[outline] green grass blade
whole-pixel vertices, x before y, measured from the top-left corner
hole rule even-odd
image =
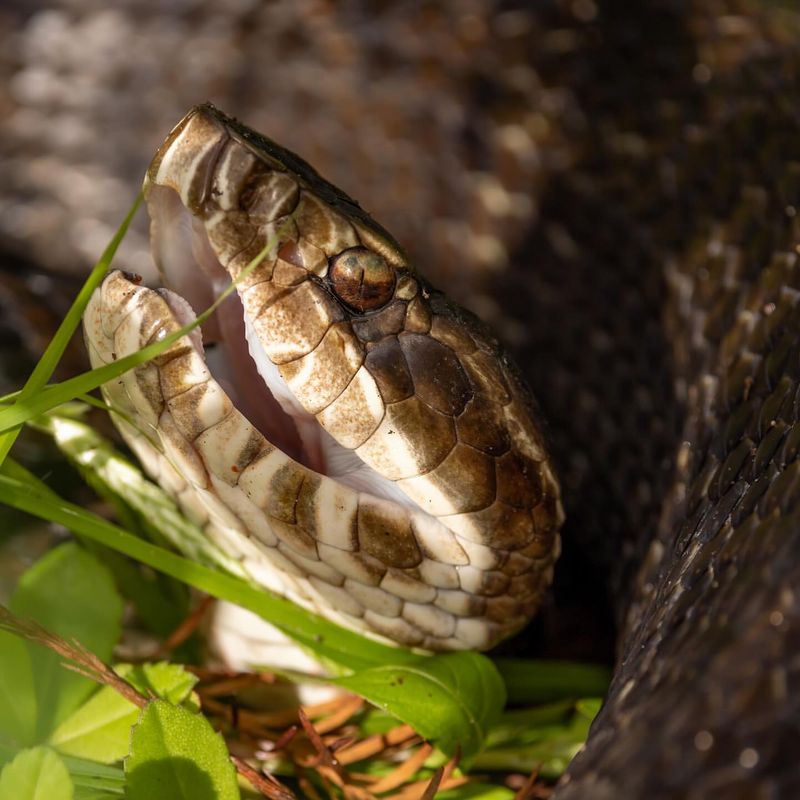
[[[15,404],[0,411],[0,433],[6,433],[62,404],[93,390],[123,373],[157,356],[202,323],[203,319],[199,318],[161,340],[114,362],[86,372],[51,386],[32,397],[24,398],[20,397]]]
[[[38,391],[33,395],[23,390],[14,404],[0,411],[0,442],[11,431],[28,421],[62,404],[91,391],[131,369],[161,354],[208,319],[225,299],[235,290],[236,285],[255,269],[274,249],[291,221],[291,216],[270,238],[266,245],[205,311],[199,314],[196,319],[164,338],[112,363],[86,372],[62,382]]]
[[[548,703],[566,699],[576,700],[583,697],[605,696],[611,679],[611,669],[605,665],[587,664],[565,661],[529,659],[497,658],[495,663],[503,678],[508,692],[509,702],[519,704]]]
[[[117,250],[142,202],[142,195],[140,192],[128,213],[91,272],[39,361],[16,399],[15,403],[24,403],[32,397],[39,394],[47,384],[79,324],[84,311],[92,294],[104,277]],[[0,438],[0,465],[5,459],[19,433],[18,425],[3,429],[3,434]]]
[[[106,439],[93,428],[80,420],[63,414],[62,406],[58,411],[33,420],[30,426],[48,434],[93,489],[116,508],[125,507],[136,516],[137,527],[130,527],[130,517],[120,520],[131,532],[156,544],[177,550],[191,559],[243,578],[245,573],[237,559],[228,556],[207,537],[203,531],[186,517],[173,499],[157,484],[147,479],[141,470],[125,457]],[[98,403],[103,410],[109,411],[111,407]]]
[[[76,800],[80,800],[81,797],[106,797],[123,796],[125,779],[123,770],[121,766],[110,766],[87,760],[61,754],[61,757],[68,769],[76,789]]]
[[[357,670],[379,665],[418,659],[411,651],[382,644],[340,627],[240,578],[225,574],[187,559],[137,538],[98,516],[60,498],[22,467],[9,459],[3,466],[0,475],[0,502],[43,519],[60,524],[87,538],[120,552],[211,595],[244,607],[270,622],[317,655],[347,670]]]

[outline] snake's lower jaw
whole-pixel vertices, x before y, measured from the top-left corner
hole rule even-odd
[[[237,288],[204,328],[207,354],[197,338],[185,338],[160,357],[105,387],[106,395],[134,424],[119,422],[122,433],[148,469],[225,550],[240,557],[246,569],[263,584],[343,624],[405,644],[431,649],[487,648],[526,624],[550,583],[562,516],[559,493],[530,403],[514,371],[479,323],[420,283],[387,233],[295,156],[205,107],[195,110],[174,130],[152,164],[146,185],[155,260],[173,292],[140,287],[118,272],[110,275],[92,299],[85,317],[86,338],[94,365],[117,359],[182,326],[192,315],[190,306],[204,308],[278,231],[277,248]]]

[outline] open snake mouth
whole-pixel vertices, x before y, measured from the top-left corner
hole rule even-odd
[[[151,216],[152,251],[166,287],[152,291],[112,272],[88,305],[83,325],[93,364],[107,363],[187,324],[235,279],[236,288],[198,331],[149,363],[104,386],[104,394],[127,415],[119,430],[148,469],[215,541],[240,559],[259,582],[341,623],[403,643],[432,649],[487,648],[522,627],[537,607],[551,579],[563,515],[557,486],[529,395],[497,343],[479,322],[429,287],[413,271],[394,240],[347,197],[296,156],[207,106],[194,109],[170,134],[149,168],[144,191]],[[247,269],[270,241],[277,244],[261,263]]]
[[[352,488],[426,512],[395,485],[365,463],[354,451],[339,444],[301,404],[265,351],[237,293],[233,291],[201,327],[201,335],[193,339],[214,378],[235,406],[268,441],[298,463]],[[192,321],[198,311],[209,307],[231,283],[230,275],[220,262],[209,240],[204,224],[185,207],[178,193],[169,187],[153,185],[148,188],[147,203],[151,219],[151,248],[164,283],[159,292],[167,301],[177,321],[183,326]]]
[[[265,437],[295,460],[321,473],[325,470],[316,421],[300,407],[272,363],[258,352],[256,342],[251,343],[241,301],[236,293],[231,293],[211,318],[202,325],[202,349],[209,369],[236,406]],[[191,321],[196,311],[209,307],[231,282],[229,274],[218,260],[209,242],[203,224],[186,209],[176,191],[164,186],[152,186],[148,194],[148,207],[152,221],[151,247],[165,286],[161,293],[167,299],[181,324]],[[308,429],[305,443],[299,433],[299,428]],[[308,424],[313,419],[314,429]]]

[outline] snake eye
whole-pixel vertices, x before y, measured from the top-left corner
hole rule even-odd
[[[331,286],[336,295],[347,305],[360,312],[377,309],[386,304],[393,295],[395,280],[394,271],[380,254],[363,247],[356,247],[341,252],[331,260],[329,278]]]

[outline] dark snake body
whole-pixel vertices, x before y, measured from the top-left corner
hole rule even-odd
[[[112,56],[111,76],[91,74],[93,109],[76,111],[24,88],[25,61],[45,39],[90,30],[91,14],[27,21],[7,11],[4,21],[23,30],[15,92],[3,101],[22,118],[2,131],[13,159],[0,163],[5,191],[29,195],[28,207],[65,213],[40,214],[28,229],[3,222],[5,245],[69,263],[75,235],[60,249],[47,244],[74,222],[76,210],[41,168],[30,186],[17,166],[27,156],[62,153],[62,167],[96,162],[131,186],[162,134],[201,93],[292,147],[388,223],[431,277],[492,322],[514,350],[543,407],[561,466],[568,522],[564,534],[567,555],[579,553],[608,587],[621,627],[616,674],[608,700],[556,798],[793,797],[799,790],[798,721],[800,534],[798,245],[800,241],[800,118],[797,104],[800,57],[795,17],[769,15],[746,2],[661,0],[639,3],[543,2],[535,12],[511,3],[423,4],[369,9],[359,4],[277,4],[239,16],[199,7],[197,21],[176,14],[168,39],[158,10],[105,17],[105,39],[146,37],[155,59],[189,78],[167,100],[143,99],[140,82],[150,80],[134,54]],[[206,33],[206,70],[192,71],[189,43],[198,30]],[[56,123],[74,117],[87,121],[67,145],[55,138]],[[65,69],[50,52],[37,66],[58,80]],[[118,207],[88,212],[116,222],[127,199]],[[121,102],[119,86],[137,90]],[[65,70],[81,73],[78,57]]]

